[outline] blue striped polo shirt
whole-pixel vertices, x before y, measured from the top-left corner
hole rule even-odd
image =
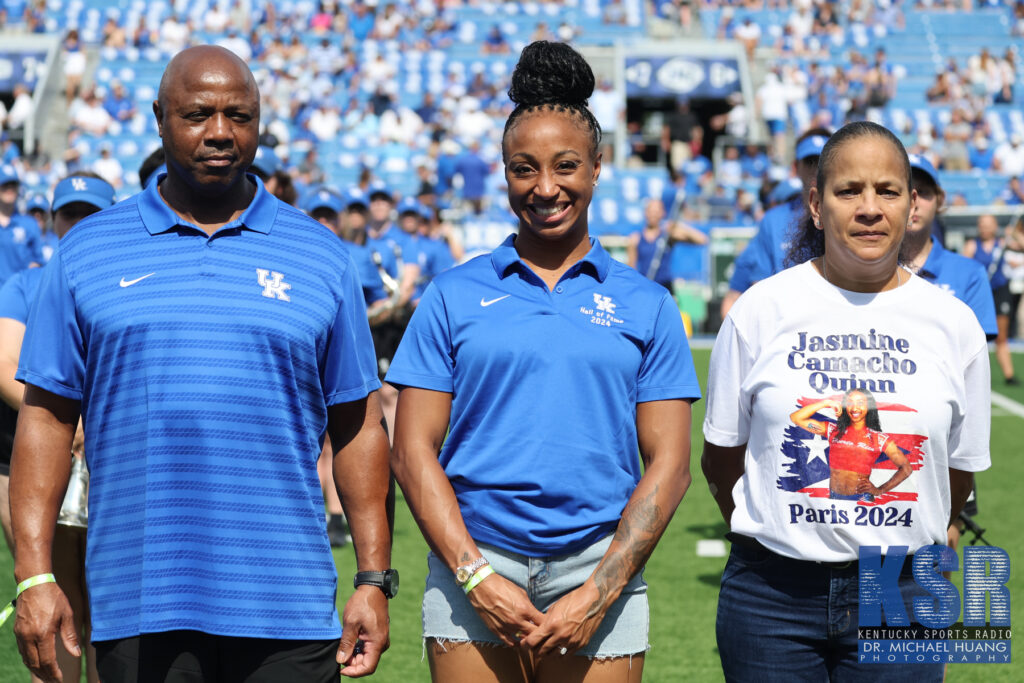
[[[188,628],[218,635],[291,639],[333,639],[341,634],[335,605],[336,573],[325,528],[324,506],[316,466],[327,423],[327,405],[359,400],[380,386],[360,284],[344,245],[325,227],[272,197],[252,175],[258,191],[246,212],[211,236],[180,219],[161,199],[156,185],[75,225],[46,269],[29,320],[17,378],[82,403],[91,486],[86,568],[92,611],[93,639],[99,641]]]
[[[411,320],[387,374],[389,384],[452,393],[451,427],[439,459],[455,491],[465,523],[473,539],[533,557],[563,555],[590,545],[615,529],[625,505],[641,477],[635,411],[638,402],[700,398],[700,391],[679,310],[667,290],[611,257],[594,239],[589,253],[562,276],[553,291],[518,257],[511,235],[498,249],[438,275],[427,288]]]

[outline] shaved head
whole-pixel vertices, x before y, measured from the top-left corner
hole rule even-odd
[[[186,49],[176,55],[167,66],[160,82],[157,102],[162,112],[166,112],[168,99],[173,93],[186,87],[187,81],[197,78],[201,79],[210,73],[219,73],[242,82],[255,93],[257,103],[259,102],[258,87],[248,65],[234,53],[222,47],[210,45],[202,45]]]

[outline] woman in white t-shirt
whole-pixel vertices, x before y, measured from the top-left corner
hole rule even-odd
[[[709,373],[702,467],[729,528],[733,548],[722,578],[717,621],[718,645],[726,680],[942,681],[943,662],[872,664],[858,655],[858,626],[897,626],[900,603],[910,623],[918,622],[912,597],[928,594],[913,581],[912,564],[928,572],[970,490],[973,472],[989,467],[989,365],[986,339],[972,311],[963,303],[898,265],[899,251],[914,198],[909,160],[899,140],[884,127],[857,121],[834,133],[820,155],[816,184],[809,193],[810,216],[801,223],[789,251],[790,268],[755,284],[732,307],[716,340]],[[872,501],[831,495],[834,468],[850,456],[829,439],[841,428],[836,409],[845,396],[865,396],[873,395],[880,420],[870,439],[879,449],[859,488],[872,493]],[[861,602],[859,557],[880,557],[888,568],[903,566],[897,583],[903,600],[886,602],[884,622]]]

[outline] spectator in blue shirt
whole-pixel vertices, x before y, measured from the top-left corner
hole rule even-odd
[[[996,339],[997,331],[996,311],[988,276],[983,266],[976,261],[946,250],[933,236],[933,224],[937,221],[946,199],[939,180],[939,173],[924,155],[909,154],[913,185],[916,196],[900,253],[900,260],[909,269],[963,301],[972,309],[989,340]]]
[[[768,210],[760,222],[758,232],[735,261],[728,292],[722,300],[721,313],[723,318],[739,296],[755,282],[781,271],[786,266],[785,259],[791,233],[806,210],[808,194],[815,181],[819,155],[830,134],[826,129],[811,129],[801,135],[797,142],[794,164],[794,170],[803,187],[803,194]]]
[[[474,214],[482,214],[487,177],[491,172],[491,165],[480,156],[480,143],[474,140],[470,143],[468,148],[458,159],[455,164],[454,174],[462,178],[461,197],[469,206]]]
[[[43,262],[40,231],[37,221],[33,218],[17,211],[17,204],[21,188],[21,180],[15,168],[9,164],[0,164],[0,284],[18,271]]]
[[[136,112],[136,108],[134,102],[122,83],[118,79],[111,82],[109,93],[103,103],[103,107],[110,115],[115,120],[122,123],[128,121],[133,118]]]
[[[52,581],[52,541],[59,500],[68,481],[74,425],[83,416],[91,500],[87,570],[99,675],[106,681],[166,680],[168,661],[198,680],[215,670],[217,679],[337,681],[339,662],[345,675],[372,674],[388,641],[387,598],[394,594],[386,500],[389,481],[387,444],[376,394],[378,384],[358,276],[341,242],[315,221],[270,195],[257,177],[245,173],[255,156],[259,131],[259,91],[247,64],[224,48],[199,45],[176,54],[163,74],[154,111],[167,160],[168,173],[141,193],[84,220],[66,235],[53,261],[45,268],[27,328],[17,378],[27,383],[11,468],[12,527],[17,548],[15,577],[34,585],[19,596],[15,631],[26,666],[46,680],[58,677],[53,645],[58,632],[69,652],[80,653],[67,600]],[[330,432],[337,485],[349,515],[359,572],[341,620],[335,605],[337,577],[325,531],[322,495],[314,467],[326,432]]]

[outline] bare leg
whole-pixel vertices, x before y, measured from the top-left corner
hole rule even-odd
[[[1014,370],[1008,342],[1009,334],[1009,317],[1005,315],[997,315],[997,338],[995,344],[995,354],[1005,379],[1009,381],[1014,378]]]
[[[13,555],[14,549],[14,545],[11,524],[11,517],[9,499],[9,475],[0,475],[0,523],[7,546]]]
[[[325,436],[324,446],[317,463],[317,469],[325,501],[327,512],[331,515],[342,515],[343,511],[334,480],[332,463],[331,446],[329,436]]]
[[[641,683],[644,661],[644,653],[635,655],[602,659],[593,659],[583,656],[563,656],[556,654],[544,658],[538,665],[537,669],[536,683]]]
[[[433,639],[428,639],[427,650],[432,680],[436,683],[445,683],[459,681],[470,681],[474,683],[527,683],[531,681],[529,655],[513,648],[468,642],[447,641],[442,644]]]
[[[390,441],[394,432],[395,421],[395,413],[397,405],[398,394],[398,390],[385,382],[379,392],[382,410],[386,421],[389,440]]]

